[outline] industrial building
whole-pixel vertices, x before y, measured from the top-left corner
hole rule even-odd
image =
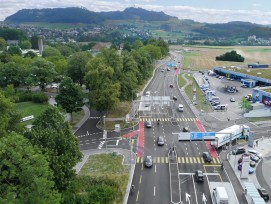
[[[252,99],[253,101],[257,101],[269,106],[271,106],[271,86],[267,87],[258,87],[253,89],[252,92]]]

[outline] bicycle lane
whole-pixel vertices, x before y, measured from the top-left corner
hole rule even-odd
[[[211,141],[205,141],[207,147],[210,153],[213,158],[218,158],[218,155],[216,150],[211,145]],[[201,120],[197,120],[196,119],[195,124],[200,132],[206,132],[205,128],[204,127],[200,121]]]

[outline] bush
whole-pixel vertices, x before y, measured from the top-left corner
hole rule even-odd
[[[32,101],[32,95],[34,95],[30,92],[18,92],[18,99],[19,97],[18,102],[23,102]]]
[[[43,103],[48,101],[48,97],[47,94],[42,92],[43,93],[34,93],[32,96],[32,101],[35,103]]]
[[[234,51],[230,51],[232,52],[228,52],[222,55],[216,57],[216,60],[221,61],[227,61],[240,62],[244,62],[244,57],[243,57],[240,55],[236,53],[238,52]]]

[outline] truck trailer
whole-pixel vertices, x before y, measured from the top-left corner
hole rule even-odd
[[[234,125],[230,127],[229,127],[218,132],[216,134],[214,141],[211,141],[211,145],[216,149],[228,144],[232,141],[241,137],[243,137],[247,138],[249,135],[250,130],[249,126],[245,125]]]
[[[228,204],[229,202],[229,200],[227,192],[225,188],[226,187],[217,187],[213,189],[213,196],[212,194],[213,198],[214,204]]]

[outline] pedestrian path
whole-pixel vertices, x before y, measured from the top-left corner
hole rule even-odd
[[[160,120],[161,122],[172,121],[172,118],[151,118],[145,117],[147,118],[140,118],[140,121],[146,122],[144,121],[150,121],[154,122]],[[181,122],[192,122],[199,121],[199,119],[197,118],[177,118],[174,120]]]
[[[178,157],[177,160],[179,164],[211,164],[219,164],[219,166],[221,162],[219,158],[213,158],[213,162],[209,163],[205,163],[202,157]],[[162,163],[168,163],[168,157],[153,157],[153,163],[157,164]],[[137,157],[136,162],[137,163],[143,163],[144,159],[144,157]]]

